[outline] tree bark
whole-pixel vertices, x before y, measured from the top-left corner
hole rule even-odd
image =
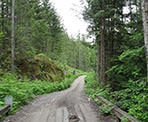
[[[103,84],[105,84],[106,80],[105,77],[105,34],[104,36],[105,32],[104,34],[105,28],[105,22],[104,24],[105,20],[103,18],[102,21],[101,33],[100,37],[101,35],[100,39],[101,38],[100,42],[101,40],[100,45],[101,50],[100,55],[100,82]]]
[[[147,70],[147,81],[148,79],[148,0],[143,0],[142,3],[142,14],[143,20],[144,34],[144,39],[146,52],[146,56]]]
[[[98,78],[96,78],[99,83],[100,81],[100,59],[101,61],[100,57],[101,59],[100,54],[101,50],[100,49],[100,43],[98,35],[96,35],[96,39],[97,51],[97,60],[96,58],[97,62],[97,67],[96,68],[97,76],[96,77]]]
[[[12,23],[11,28],[11,73],[14,73],[14,68],[15,70],[14,65],[14,57],[15,59],[14,52],[15,45],[14,38],[14,10],[15,0],[12,0],[12,21],[11,25]]]
[[[1,22],[1,26],[3,33],[4,31],[4,1],[2,0],[1,3],[1,18],[2,18]]]

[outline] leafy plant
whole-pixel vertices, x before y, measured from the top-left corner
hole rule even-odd
[[[96,80],[95,81],[95,76],[93,73],[89,73],[87,76],[86,81],[85,92],[100,105],[101,105],[99,101],[98,100],[95,95],[99,95],[104,97],[105,98],[110,100],[110,101],[114,103],[122,109],[130,114],[142,122],[147,122],[148,118],[148,114],[147,109],[148,102],[147,100],[148,96],[147,92],[148,94],[147,80],[144,78],[141,79],[136,81],[130,80],[125,84],[124,85],[122,89],[120,87],[120,90],[112,91],[109,88],[109,87],[104,88],[100,87],[100,86]],[[100,108],[103,113],[107,113],[111,111],[110,110],[109,106],[104,106],[104,105],[100,107]],[[124,121],[126,121],[125,119]]]
[[[96,81],[96,77],[95,73],[91,72],[93,73],[88,73],[86,78],[85,81],[86,83],[85,88],[85,92],[91,96],[89,97],[95,98],[95,95],[99,95],[104,97],[107,98],[109,97],[109,93],[110,89],[109,86],[103,87]]]
[[[123,117],[121,118],[121,122],[131,122],[127,119],[129,118]]]
[[[111,114],[112,106],[113,105],[106,105],[104,104],[100,106],[99,109],[102,114],[107,115]]]
[[[143,79],[137,81],[129,80],[128,82],[124,87],[124,89],[116,91],[115,91],[110,94],[112,98],[113,99],[115,100],[118,106],[119,106],[130,114],[134,116],[136,118],[142,121],[142,122],[146,122],[148,118],[147,106],[148,104],[147,97],[148,99],[147,91],[148,93],[147,81]]]
[[[125,86],[127,82],[125,82],[131,79],[135,81],[140,79],[146,76],[146,70],[145,66],[146,68],[144,48],[142,45],[142,47],[134,49],[130,49],[126,50],[119,56],[118,55],[118,59],[116,59],[116,63],[117,65],[112,66],[107,72],[107,73],[109,76],[110,77],[114,76],[114,77],[110,79],[110,81],[112,85],[113,90],[118,90],[118,88],[121,89]]]

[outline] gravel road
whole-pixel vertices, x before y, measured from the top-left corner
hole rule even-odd
[[[79,76],[81,77],[77,78],[69,89],[59,92],[57,92],[40,96],[33,101],[33,102],[26,106],[20,111],[15,114],[15,115],[7,117],[4,121],[5,122],[102,122],[99,118],[97,108],[99,107],[96,107],[84,92],[84,80],[85,76]]]

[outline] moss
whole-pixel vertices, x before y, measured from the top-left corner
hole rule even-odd
[[[17,63],[18,65],[17,67],[19,70],[21,75],[26,75],[30,78],[34,80],[41,80],[52,81],[56,81],[60,80],[64,78],[64,74],[63,72],[55,62],[45,55],[43,54],[38,54],[31,58],[25,58],[19,59]]]

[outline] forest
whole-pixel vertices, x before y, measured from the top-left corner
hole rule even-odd
[[[56,91],[60,91],[69,87],[73,80],[78,76],[83,74],[87,75],[86,80],[85,91],[91,98],[95,100],[95,95],[100,95],[109,100],[117,104],[121,108],[142,122],[147,122],[148,118],[148,79],[148,18],[148,1],[146,0],[85,0],[84,9],[82,13],[84,20],[89,23],[88,30],[89,34],[95,38],[95,41],[91,43],[86,41],[86,38],[78,34],[76,38],[70,37],[62,24],[61,19],[52,3],[48,0],[1,0],[0,3],[0,106],[4,106],[4,100],[5,96],[13,96],[14,101],[11,114],[13,114],[20,109],[20,107],[30,102],[37,95],[49,93]]]

